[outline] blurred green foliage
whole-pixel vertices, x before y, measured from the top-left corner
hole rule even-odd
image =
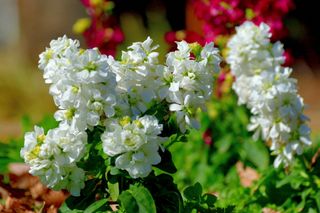
[[[202,124],[200,131],[190,130],[188,137],[176,134],[169,138],[165,145],[170,151],[161,152],[162,161],[148,178],[133,182],[126,173],[111,166],[114,162],[103,154],[98,132],[104,129],[97,129],[96,134],[88,135],[92,143],[88,144],[89,154],[98,158],[82,166],[95,174],[95,178],[87,181],[86,186],[80,197],[70,197],[60,210],[62,212],[100,212],[111,211],[110,204],[115,201],[121,204],[118,212],[243,212],[247,213],[262,212],[265,207],[281,212],[320,212],[320,136],[315,138],[313,146],[305,151],[304,155],[297,157],[291,167],[275,169],[272,164],[273,158],[263,141],[253,141],[250,134],[246,129],[250,114],[244,106],[237,106],[235,94],[230,93],[219,99],[215,97],[208,105],[208,112],[198,114]],[[7,172],[7,165],[12,162],[21,162],[20,150],[23,145],[23,138],[0,144],[0,168],[2,173]],[[259,172],[260,178],[249,187],[244,187],[241,183],[235,164],[239,161]],[[57,123],[52,116],[47,116],[36,125],[42,126],[47,131],[57,126]],[[32,131],[34,123],[27,117],[23,117],[22,122],[24,132]],[[163,113],[156,105],[151,113],[163,118]],[[204,135],[210,136],[210,141],[204,142]],[[100,195],[104,199],[96,200],[96,195]]]
[[[219,99],[215,98],[209,103],[208,112],[198,114],[201,120],[202,126],[200,131],[191,131],[186,143],[182,142],[169,147],[178,172],[173,176],[180,190],[193,183],[198,182],[202,185],[205,192],[218,194],[219,199],[215,205],[219,207],[226,207],[235,206],[234,211],[247,213],[262,212],[262,209],[267,207],[282,212],[320,212],[320,159],[317,160],[315,153],[320,154],[320,137],[316,138],[312,147],[305,151],[304,155],[297,157],[292,165],[288,168],[283,168],[275,169],[272,164],[274,158],[270,153],[263,141],[253,141],[252,134],[246,130],[250,114],[246,108],[242,106],[237,106],[235,95],[231,93],[226,95]],[[249,187],[245,187],[241,184],[239,174],[236,168],[236,163],[240,161],[255,170],[260,174],[260,179],[255,182]],[[205,137],[209,132],[212,140],[211,143],[205,143]]]
[[[249,121],[248,112],[246,108],[242,106],[237,106],[236,99],[232,93],[220,99],[213,99],[208,108],[208,113],[200,113],[199,117],[202,125],[200,131],[195,130],[191,130],[186,143],[182,143],[176,144],[169,149],[173,154],[174,161],[178,169],[175,178],[180,188],[184,186],[189,185],[197,181],[201,183],[206,191],[211,191],[213,192],[225,187],[222,183],[226,176],[234,170],[232,168],[237,161],[241,161],[259,170],[267,169],[270,161],[269,151],[262,141],[253,141],[251,134],[247,131],[246,127]],[[212,144],[205,144],[203,137],[206,131],[211,132]]]
[[[20,156],[20,151],[24,144],[24,140],[22,136],[21,138],[14,139],[8,140],[10,141],[4,142],[0,141],[0,174],[6,173],[8,171],[8,167],[9,163],[16,162],[23,162],[23,160]],[[41,126],[47,131],[52,128],[56,127],[58,124],[53,117],[54,116],[47,115],[39,122],[35,125]],[[22,120],[21,121],[23,133],[24,132],[32,131],[34,124],[28,116],[23,116]]]

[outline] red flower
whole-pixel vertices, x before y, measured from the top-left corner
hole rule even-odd
[[[203,140],[205,143],[205,144],[209,145],[209,146],[213,144],[212,135],[211,130],[208,128],[203,134],[202,136]]]
[[[98,47],[101,53],[114,56],[116,53],[117,46],[124,41],[124,35],[119,24],[116,19],[111,13],[112,8],[114,3],[112,1],[106,0],[92,1],[94,0],[81,0],[82,4],[87,8],[87,12],[91,19],[91,23],[89,27],[82,33],[89,48]]]
[[[192,2],[195,14],[199,19],[204,21],[203,30],[206,41],[216,41],[217,36],[230,35],[234,33],[234,28],[247,20],[251,20],[257,24],[264,22],[270,25],[271,31],[273,35],[272,40],[278,40],[286,36],[287,32],[282,20],[285,15],[293,8],[293,4],[292,0],[262,0],[258,1],[252,0],[193,0]]]

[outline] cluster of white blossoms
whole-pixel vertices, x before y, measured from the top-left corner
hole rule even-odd
[[[85,50],[79,48],[79,41],[66,38],[66,36],[51,41],[50,47],[40,55],[39,68],[43,70],[43,75],[46,83],[50,84],[50,93],[53,97],[55,103],[59,109],[55,114],[55,119],[67,124],[80,131],[82,131],[100,124],[101,118],[112,117],[115,113],[116,98],[115,89],[116,83],[115,76],[107,62],[107,56],[101,55],[97,48]]]
[[[162,130],[162,125],[158,123],[157,117],[147,115],[132,121],[131,118],[127,116],[119,119],[111,119],[107,121],[106,127],[106,131],[102,134],[101,138],[103,142],[103,148],[105,153],[110,156],[117,156],[115,162],[116,167],[128,171],[130,176],[134,178],[145,177],[151,172],[152,166],[157,164],[162,160],[158,152],[159,146],[167,139],[159,136]]]
[[[154,101],[159,102],[166,96],[166,88],[161,85],[161,81],[164,71],[164,65],[159,64],[158,57],[159,53],[155,51],[158,46],[152,46],[152,39],[148,38],[143,42],[136,42],[129,46],[127,51],[122,52],[121,60],[118,61],[110,57],[108,62],[112,68],[112,70],[116,75],[117,85],[116,89],[122,104],[122,109],[120,114],[128,114],[132,116],[137,116],[146,111]]]
[[[261,134],[264,140],[272,141],[270,148],[277,157],[274,162],[274,166],[277,167],[282,163],[286,165],[290,164],[296,154],[301,155],[304,147],[311,145],[310,134],[310,129],[305,122],[309,119],[303,114],[304,106],[303,100],[297,93],[296,79],[289,78],[292,70],[282,66],[285,59],[283,55],[283,45],[279,42],[272,44],[270,40],[271,35],[269,26],[263,23],[257,26],[251,22],[247,22],[236,28],[236,33],[230,40],[228,44],[229,51],[227,61],[231,68],[231,72],[236,78],[233,87],[238,96],[239,104],[246,104],[252,113],[251,122],[247,128],[252,131],[255,130],[254,138],[257,138]]]
[[[23,156],[25,161],[30,167],[30,173],[33,175],[39,176],[42,182],[48,186],[57,190],[64,189],[69,190],[72,194],[77,196],[80,195],[80,189],[84,187],[85,172],[75,164],[82,158],[85,152],[85,146],[87,142],[87,135],[85,132],[73,131],[67,125],[61,124],[58,128],[49,130],[45,136],[44,129],[36,126],[35,125],[34,132],[29,132],[25,134],[24,142],[25,144],[21,151],[21,156]]]
[[[186,41],[177,42],[177,51],[169,53],[167,57],[166,64],[167,65],[164,79],[163,81],[169,84],[168,92],[166,100],[170,105],[169,107],[170,111],[176,112],[177,122],[182,132],[186,132],[186,126],[190,126],[194,128],[199,128],[199,124],[196,118],[196,113],[199,108],[203,110],[205,109],[205,103],[211,96],[213,89],[214,74],[220,71],[219,65],[221,61],[221,57],[219,56],[218,49],[214,47],[213,43],[208,44],[202,49],[199,44],[195,44],[189,45]]]
[[[196,111],[200,108],[204,109],[204,101],[210,98],[213,87],[213,73],[219,71],[219,64],[221,60],[217,50],[211,43],[202,48],[199,44],[189,44],[183,41],[178,43],[178,50],[168,54],[166,64],[160,64],[158,58],[159,53],[155,51],[158,46],[152,46],[152,41],[149,37],[143,42],[135,42],[127,50],[122,52],[121,60],[117,61],[113,57],[100,54],[97,48],[85,50],[79,48],[79,42],[64,36],[50,42],[50,47],[40,55],[39,67],[42,71],[46,83],[50,84],[50,92],[58,109],[54,116],[56,120],[60,122],[56,129],[49,130],[46,135],[42,128],[36,126],[34,131],[25,134],[25,146],[21,151],[21,155],[30,167],[30,173],[38,176],[48,186],[55,189],[67,189],[74,195],[79,195],[80,191],[84,186],[85,172],[76,165],[88,153],[86,147],[88,143],[87,132],[95,131],[95,125],[106,129],[101,136],[103,151],[109,156],[115,158],[115,167],[127,171],[132,178],[146,177],[152,170],[152,166],[157,164],[162,160],[159,151],[166,138],[160,136],[163,128],[155,116],[145,115],[150,106],[159,105],[167,108],[172,114],[176,114],[177,122],[182,133],[186,131],[187,127],[198,127],[195,117]]]

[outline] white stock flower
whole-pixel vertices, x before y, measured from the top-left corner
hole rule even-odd
[[[106,154],[110,156],[116,156],[116,160],[115,163],[117,168],[128,171],[131,177],[136,178],[141,177],[145,177],[152,171],[152,165],[158,164],[161,160],[158,150],[165,138],[158,137],[162,130],[162,125],[158,123],[158,120],[153,116],[147,115],[132,121],[129,117],[124,117],[121,119],[109,119],[106,124],[106,131],[102,134],[101,139],[103,143],[103,149]]]
[[[203,48],[198,44],[189,44],[185,41],[177,42],[178,50],[170,53],[167,56],[166,64],[168,70],[163,77],[163,81],[170,85],[168,90],[168,94],[166,98],[167,101],[170,105],[169,110],[175,112],[180,130],[184,133],[189,125],[194,128],[199,128],[199,122],[195,119],[197,108],[205,109],[205,101],[209,99],[212,93],[214,78],[214,73],[219,72],[219,65],[221,58],[218,53],[218,49],[214,47],[213,43],[206,44]],[[202,50],[196,54],[194,59],[191,53],[193,50]]]
[[[187,93],[183,94],[179,93],[171,93],[171,98],[169,99],[173,100],[173,103],[169,105],[169,110],[175,112],[176,112],[176,119],[180,129],[182,133],[186,133],[185,132],[188,126],[198,129],[201,127],[199,123],[195,117],[196,109],[205,104],[203,100],[191,93]]]
[[[60,58],[67,58],[78,52],[79,45],[80,47],[79,41],[70,39],[69,40],[65,34],[63,37],[60,37],[56,40],[52,40],[50,43],[50,47],[45,49],[47,50],[46,51],[40,54],[39,67],[39,68],[43,70],[47,66],[50,61]]]
[[[200,63],[212,70],[216,73],[217,73],[220,71],[220,67],[221,57],[219,53],[219,49],[214,47],[214,43],[213,42],[209,42],[211,43],[206,44],[201,51],[200,56],[201,54],[201,59]]]
[[[145,112],[153,101],[161,101],[164,97],[162,88],[161,90],[161,80],[164,70],[164,66],[158,63],[158,52],[155,52],[158,46],[152,46],[152,39],[148,38],[143,42],[137,42],[130,46],[127,51],[123,51],[120,63],[109,56],[109,63],[112,67],[112,71],[116,74],[117,84],[117,91],[123,100],[124,98],[128,104],[132,114],[135,116]]]
[[[39,153],[39,148],[44,141],[45,139],[44,129],[40,127],[36,126],[35,126],[33,132],[27,132],[24,137],[24,146],[21,150],[20,153],[21,157],[23,157],[27,163],[31,161],[38,151]],[[34,155],[33,153],[34,151]]]
[[[79,49],[79,41],[66,38],[65,36],[52,41],[46,51],[40,55],[39,67],[44,71],[45,82],[51,84],[50,89],[50,93],[53,97],[55,103],[59,109],[55,114],[55,118],[60,121],[80,130],[84,130],[100,124],[101,119],[113,117],[115,113],[116,101],[116,94],[115,90],[116,84],[116,75],[112,72],[108,62],[108,57],[100,53],[97,48],[86,50]]]
[[[229,52],[227,59],[232,71],[236,78],[233,88],[239,97],[238,103],[247,105],[253,115],[247,130],[255,131],[254,138],[258,138],[260,134],[264,140],[270,140],[272,144],[270,148],[277,157],[276,158],[273,166],[278,167],[282,162],[285,166],[292,162],[293,158],[296,154],[301,155],[304,147],[311,145],[309,127],[305,124],[307,119],[303,114],[304,105],[303,100],[297,93],[296,79],[289,78],[292,70],[281,66],[284,61],[282,44],[278,42],[274,44],[270,43],[270,38],[269,27],[263,23],[257,26],[250,22],[245,22],[244,24],[236,28],[236,33],[230,40],[228,44]]]
[[[115,164],[117,168],[122,169],[128,171],[129,175],[133,178],[142,178],[148,176],[152,169],[152,165],[155,165],[161,162],[161,158],[158,152],[159,146],[158,144],[154,143],[146,143],[141,146],[139,150],[135,151],[129,151],[123,154],[116,158]]]
[[[111,88],[115,86],[115,81],[111,78],[115,78],[114,74],[111,71],[111,69],[107,62],[109,57],[101,54],[97,48],[92,48],[94,49],[89,49],[79,53],[79,57],[76,57],[74,67],[75,71],[70,74],[75,81],[84,84],[94,84],[103,83]]]
[[[25,134],[25,144],[20,153],[24,160],[31,167],[29,172],[33,175],[36,175],[40,177],[41,181],[49,187],[59,190],[62,189],[68,189],[73,195],[78,196],[80,191],[84,186],[84,174],[83,170],[77,167],[76,163],[82,158],[86,151],[85,146],[87,142],[87,136],[85,132],[81,132],[74,130],[68,126],[61,124],[58,128],[52,129],[48,131],[47,135],[45,135],[43,129],[35,126],[35,132],[29,132]],[[81,176],[75,177],[74,173]]]
[[[25,138],[25,145],[21,151],[21,155],[30,167],[30,173],[39,176],[43,183],[53,189],[67,189],[74,195],[78,196],[84,186],[85,172],[76,165],[83,157],[86,152],[87,132],[92,131],[94,126],[105,125],[106,129],[101,138],[104,152],[108,155],[115,158],[115,166],[128,172],[131,177],[136,178],[146,177],[152,170],[152,166],[158,164],[161,160],[159,150],[166,138],[160,137],[163,128],[156,117],[148,115],[141,116],[154,104],[161,104],[166,103],[171,111],[176,114],[177,122],[181,131],[185,132],[188,126],[198,128],[199,124],[196,119],[196,110],[204,108],[205,101],[209,99],[212,93],[214,73],[218,72],[221,59],[213,43],[207,44],[204,48],[197,44],[189,44],[183,41],[178,43],[178,50],[168,54],[165,66],[159,63],[157,48],[149,37],[145,41],[133,43],[127,50],[122,52],[121,60],[117,61],[111,56],[102,55],[97,48],[86,50],[79,49],[79,42],[63,36],[51,42],[49,47],[40,56],[39,65],[46,83],[50,85],[49,93],[53,96],[54,102],[58,108],[54,116],[60,123],[58,128],[52,129],[45,136],[43,128],[35,127],[34,132],[26,133]],[[284,108],[283,113],[288,112]]]
[[[249,76],[254,75],[262,70],[268,69],[275,66],[280,65],[284,62],[284,58],[283,53],[284,51],[281,43],[277,43],[273,46],[270,42],[271,33],[269,32],[270,28],[267,24],[262,23],[258,26],[251,22],[247,21],[240,26],[236,28],[236,35],[231,38],[227,46],[230,50],[227,57],[227,61],[231,67],[231,72],[236,76],[245,74]]]
[[[182,42],[177,42],[177,51],[171,52],[167,54],[166,65],[169,66],[175,66],[176,64],[190,59],[191,51],[191,49],[189,45],[186,41],[180,41]]]
[[[151,64],[157,64],[158,62],[158,57],[159,53],[154,51],[155,50],[159,47],[159,45],[153,46],[152,45],[153,41],[149,36],[145,41],[141,42],[135,42],[130,46],[128,47],[129,51],[125,52],[123,52],[123,59],[121,60],[128,60],[135,64],[144,63],[142,62],[146,61]]]

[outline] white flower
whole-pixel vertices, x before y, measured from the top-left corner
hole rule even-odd
[[[182,93],[172,93],[171,95],[171,99],[174,103],[170,104],[169,109],[171,111],[172,111],[176,112],[176,116],[177,122],[182,133],[186,133],[185,132],[188,126],[198,129],[200,128],[200,125],[195,116],[196,109],[200,107],[203,102],[203,100],[199,99],[194,95],[190,93],[180,94]]]
[[[30,172],[32,175],[36,175],[40,177],[41,181],[49,187],[59,190],[62,189],[69,189],[73,195],[78,196],[80,189],[84,187],[84,173],[82,169],[78,168],[76,164],[84,155],[86,151],[85,146],[87,142],[87,136],[85,132],[80,132],[71,128],[70,126],[60,124],[59,128],[52,129],[48,131],[46,136],[42,128],[36,127],[34,132],[29,132],[25,134],[25,145],[21,151],[21,155],[30,167]],[[82,174],[82,176],[76,177],[74,173],[79,175]]]
[[[137,63],[135,64],[142,63],[146,60],[147,62],[151,64],[155,64],[158,63],[158,57],[159,53],[154,51],[155,50],[158,48],[158,45],[154,46],[152,46],[153,41],[149,36],[145,41],[141,42],[136,42],[132,44],[132,45],[127,48],[131,50],[132,51],[123,52],[122,60],[125,61],[130,60],[128,61],[132,61],[132,63]]]
[[[142,130],[135,124],[130,122],[130,117],[125,117],[120,120],[115,120],[107,121],[106,125],[107,129],[105,133],[101,137],[103,144],[104,152],[109,155],[112,156],[131,150],[135,151],[140,148],[141,145],[147,142]]]
[[[61,181],[56,185],[53,188],[56,190],[66,189],[67,190],[74,196],[80,196],[80,190],[84,188],[85,184],[84,185],[85,179],[85,174],[84,170],[78,167],[74,166],[72,167],[66,168],[65,173],[64,179]]]
[[[103,143],[103,149],[106,154],[110,156],[116,156],[116,167],[128,171],[131,177],[136,178],[141,177],[145,177],[152,171],[152,165],[158,164],[161,160],[158,150],[165,138],[158,137],[162,130],[162,126],[155,117],[147,115],[132,121],[129,117],[124,117],[121,119],[112,119],[107,121],[106,126],[106,131],[102,134],[101,139]]]
[[[281,66],[284,61],[282,44],[278,42],[274,44],[270,43],[270,38],[269,27],[263,23],[256,27],[252,22],[246,22],[235,30],[238,32],[229,41],[228,46],[230,50],[226,61],[230,64],[232,73],[237,77],[233,87],[239,98],[238,103],[247,105],[253,115],[251,122],[247,128],[251,131],[255,131],[254,138],[258,138],[261,133],[263,140],[271,140],[271,149],[276,156],[274,164],[277,168],[283,162],[285,166],[292,162],[293,158],[296,154],[302,154],[303,147],[311,145],[310,136],[310,131],[305,123],[307,119],[303,114],[303,110],[304,106],[302,98],[297,93],[296,79],[289,78],[292,70]]]
[[[269,26],[263,23],[258,26],[251,22],[247,21],[240,26],[236,28],[236,35],[231,38],[227,45],[230,50],[226,60],[230,64],[232,73],[236,76],[244,74],[249,75],[253,75],[260,70],[263,70],[280,65],[284,62],[283,51],[282,45],[278,43],[273,46],[270,42],[271,35],[269,31]]]
[[[102,119],[113,117],[117,106],[117,95],[115,90],[116,86],[116,76],[112,71],[108,61],[108,57],[101,54],[97,48],[86,50],[79,50],[79,41],[70,39],[65,36],[52,41],[49,48],[40,55],[39,67],[44,71],[45,82],[51,84],[50,89],[50,93],[53,97],[55,103],[59,109],[55,114],[55,118],[81,131],[95,126],[100,124]]]
[[[85,146],[87,142],[87,134],[84,132],[72,131],[72,130],[69,126],[65,125],[60,125],[59,128],[53,129],[48,131],[46,138],[46,140],[43,146],[47,144],[53,144],[59,148],[59,153],[53,153],[54,155],[57,154],[55,158],[61,165],[66,164],[70,164],[79,161],[83,156],[85,152]],[[49,150],[45,152],[47,153],[51,150]]]
[[[211,43],[205,45],[201,51],[201,59],[200,63],[217,73],[220,71],[220,67],[221,57],[219,53],[219,49],[214,47],[214,43],[213,42],[209,42]]]
[[[137,42],[130,46],[127,51],[123,51],[120,63],[116,61],[111,57],[109,57],[108,62],[116,75],[117,85],[117,91],[121,97],[128,104],[132,115],[135,116],[145,112],[153,101],[160,101],[165,98],[163,86],[161,79],[164,71],[164,66],[159,64],[158,63],[158,53],[154,50],[159,46],[152,46],[152,41],[149,37],[143,42]]]
[[[181,132],[185,132],[188,126],[195,128],[199,128],[199,122],[195,119],[196,111],[200,108],[205,110],[205,101],[210,98],[213,90],[214,74],[219,71],[219,65],[221,58],[218,53],[218,49],[214,47],[213,43],[206,44],[203,48],[198,44],[193,44],[189,45],[186,41],[177,42],[178,50],[168,54],[166,62],[167,68],[164,76],[163,77],[163,81],[170,85],[167,94],[166,100],[170,105],[169,110],[176,113],[177,121]],[[191,53],[195,48],[198,52],[195,58],[191,57]]]
[[[177,49],[179,50],[172,52],[168,53],[167,56],[166,62],[167,66],[174,66],[178,63],[188,60],[189,60],[191,53],[191,49],[189,45],[186,41],[182,41],[180,42],[176,42],[177,44]]]
[[[238,96],[238,104],[243,104],[248,103],[249,96],[254,94],[251,93],[255,91],[256,90],[253,90],[252,86],[250,83],[252,79],[244,75],[240,75],[240,76],[236,78],[235,82],[233,82],[232,87],[235,91]]]
[[[60,37],[56,40],[52,40],[50,43],[50,47],[45,49],[47,50],[46,51],[40,54],[39,67],[40,69],[44,69],[48,64],[51,60],[53,60],[57,58],[66,57],[70,57],[68,56],[72,55],[78,51],[79,45],[80,47],[79,41],[70,39],[69,40],[65,34],[63,37]]]
[[[114,87],[115,85],[114,75],[111,71],[111,69],[107,62],[109,57],[101,54],[97,48],[93,48],[80,53],[75,62],[74,67],[75,68],[74,72],[70,73],[70,77],[76,79],[74,80],[78,82],[84,84],[95,84],[100,83],[109,84],[108,87]]]
[[[24,137],[24,146],[21,150],[20,153],[21,157],[23,157],[27,163],[34,159],[37,155],[40,150],[40,146],[41,146],[45,139],[44,129],[40,127],[36,126],[34,128],[34,132],[27,132]]]
[[[147,143],[143,145],[142,145],[139,150],[135,151],[130,151],[123,154],[116,158],[115,164],[117,168],[122,169],[128,171],[129,175],[133,178],[142,178],[148,176],[149,174],[152,170],[152,165],[155,165],[161,162],[161,158],[158,152],[159,146],[158,144],[154,143]]]
[[[159,124],[158,120],[153,116],[144,116],[138,119],[139,120],[134,121],[137,126],[141,128],[143,128],[143,132],[144,132],[147,138],[147,140],[156,140],[158,139],[158,135],[160,135],[162,131],[162,124]],[[140,123],[141,121],[141,125]]]

